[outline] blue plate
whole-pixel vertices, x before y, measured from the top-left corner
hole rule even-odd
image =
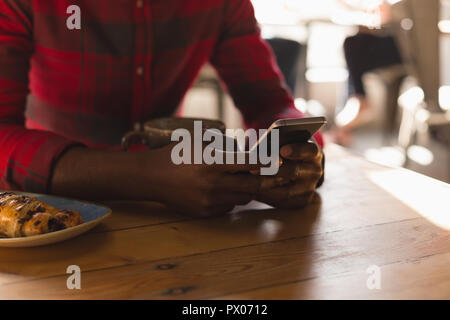
[[[98,205],[87,202],[53,196],[49,195],[18,192],[13,192],[16,194],[29,196],[37,199],[61,210],[70,210],[78,212],[82,215],[83,223],[74,227],[58,231],[35,236],[15,238],[0,238],[0,247],[29,247],[45,245],[62,241],[75,237],[91,229],[97,225],[111,214],[111,209],[102,205]]]

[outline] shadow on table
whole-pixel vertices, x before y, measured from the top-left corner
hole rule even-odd
[[[187,222],[194,231],[212,243],[211,246],[223,246],[223,242],[227,243],[227,247],[203,253],[190,262],[175,258],[170,262],[174,265],[184,264],[184,268],[195,270],[202,276],[194,276],[184,271],[175,269],[167,271],[166,277],[179,279],[176,287],[152,288],[152,292],[138,297],[143,298],[181,299],[186,298],[193,299],[214,298],[261,288],[265,288],[293,281],[300,281],[311,277],[311,260],[315,251],[313,234],[321,211],[321,196],[317,193],[313,202],[304,208],[296,210],[288,210],[276,209],[260,203],[253,202],[246,206],[237,208],[229,215],[224,217],[203,219]],[[188,267],[191,263],[196,265]]]
[[[30,277],[45,277],[49,275],[64,275],[69,265],[79,265],[83,271],[84,266],[83,262],[87,261],[87,258],[105,249],[110,241],[111,235],[107,233],[96,234],[93,242],[90,238],[91,234],[89,233],[62,242],[38,247],[20,248],[0,248],[0,273],[2,277],[0,280],[0,285],[7,283],[18,282]],[[36,266],[30,269],[30,265]]]

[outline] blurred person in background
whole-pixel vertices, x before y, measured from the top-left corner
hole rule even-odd
[[[335,139],[340,144],[347,145],[351,143],[351,130],[363,125],[372,119],[374,112],[367,98],[363,82],[363,77],[365,73],[373,70],[390,66],[402,64],[401,56],[394,38],[385,27],[391,22],[390,4],[386,1],[368,0],[341,0],[341,2],[346,9],[357,11],[361,13],[360,18],[361,23],[368,22],[364,25],[359,25],[357,34],[346,39],[344,43],[344,49],[345,57],[349,73],[348,83],[347,100],[343,108],[337,113],[336,120],[337,129]]]

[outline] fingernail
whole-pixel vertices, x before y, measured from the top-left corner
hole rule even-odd
[[[291,155],[292,153],[292,148],[288,145],[282,147],[280,152],[283,157],[286,157]]]

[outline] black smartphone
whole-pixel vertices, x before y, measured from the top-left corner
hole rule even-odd
[[[279,148],[286,144],[299,143],[307,143],[319,129],[327,123],[326,118],[324,117],[305,117],[307,118],[285,119],[281,119],[274,122],[266,132],[250,150],[251,151],[257,150],[258,146],[266,140],[267,140],[267,147],[269,151],[270,149],[273,129],[278,129],[279,143]]]

